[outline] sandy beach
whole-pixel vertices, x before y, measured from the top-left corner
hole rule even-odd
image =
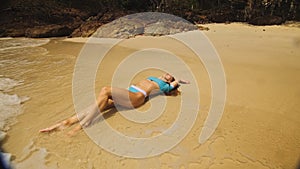
[[[30,168],[34,169],[47,168],[81,168],[110,169],[114,168],[131,169],[145,168],[180,169],[241,169],[292,169],[297,168],[300,158],[300,87],[300,31],[299,24],[276,26],[254,26],[238,23],[231,24],[214,24],[202,25],[210,29],[203,32],[209,39],[219,54],[226,76],[227,93],[224,112],[221,120],[214,134],[203,144],[199,144],[198,139],[210,107],[211,97],[210,80],[205,68],[199,59],[188,49],[167,38],[161,37],[138,37],[124,41],[121,45],[114,48],[103,60],[97,73],[94,92],[98,93],[103,86],[110,85],[116,68],[125,56],[141,49],[139,45],[146,39],[151,42],[153,49],[157,46],[170,50],[187,64],[192,72],[197,72],[195,79],[200,92],[200,98],[198,115],[192,128],[180,143],[170,150],[154,157],[137,159],[118,156],[101,148],[82,130],[73,137],[66,136],[72,127],[60,131],[42,135],[39,130],[73,115],[75,110],[72,95],[72,79],[76,60],[86,40],[81,38],[73,39],[53,38],[45,45],[24,49],[33,51],[29,54],[22,52],[13,56],[17,64],[7,64],[0,68],[2,76],[22,80],[22,85],[18,85],[7,93],[16,93],[20,96],[25,96],[31,98],[22,104],[23,112],[17,116],[17,121],[7,132],[7,136],[2,145],[5,151],[12,154],[12,164],[19,169]],[[181,96],[175,97],[166,96],[167,103],[161,116],[151,123],[147,124],[140,124],[129,121],[118,112],[104,114],[105,121],[117,131],[135,137],[153,137],[160,134],[172,125],[179,114]],[[159,76],[162,72],[155,69],[147,69],[133,76],[132,83],[150,76]],[[188,86],[181,86],[182,96],[194,94]],[[138,110],[147,111],[151,106],[151,102],[148,102]],[[0,61],[12,59],[6,54],[1,54]],[[178,75],[182,70],[178,66]],[[137,63],[132,63],[133,68]]]

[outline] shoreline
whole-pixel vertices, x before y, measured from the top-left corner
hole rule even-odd
[[[300,21],[286,21],[286,22],[281,24],[265,25],[253,25],[246,22],[235,22],[217,23],[218,22],[213,23],[195,24],[193,25],[197,26],[199,31],[203,31],[204,32],[209,31],[209,26],[216,25],[230,25],[234,24],[245,25],[251,27],[267,27],[265,28],[272,27],[285,27],[300,28]],[[92,36],[85,37],[87,36],[77,36],[73,37],[65,36],[60,36],[42,37],[35,37],[19,36],[15,37],[11,36],[6,36],[4,37],[0,37],[0,41],[2,39],[19,38],[24,38],[43,39],[57,39],[64,38],[68,40],[68,39],[74,39],[74,43],[75,42],[83,43],[87,41],[83,40],[84,39],[89,38]],[[152,35],[148,35],[141,34],[137,36],[150,36]],[[135,37],[131,37],[129,38],[124,38],[127,39],[133,38]],[[161,36],[165,36],[163,35],[158,35]],[[72,40],[70,40],[71,43]]]

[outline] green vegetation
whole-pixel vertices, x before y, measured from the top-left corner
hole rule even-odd
[[[74,0],[57,0],[58,2],[63,3],[68,6],[77,7],[83,6],[98,7],[98,9],[106,9],[112,11],[122,10],[134,12],[151,11],[164,12],[173,14],[190,19],[194,21],[201,20],[194,17],[192,18],[188,18],[189,14],[198,15],[199,18],[202,15],[209,17],[216,15],[221,16],[223,15],[223,19],[230,21],[248,21],[254,18],[264,16],[276,16],[280,17],[284,20],[300,20],[300,7],[299,9],[300,1],[298,0],[88,0],[84,1]],[[215,18],[206,18],[209,20]]]

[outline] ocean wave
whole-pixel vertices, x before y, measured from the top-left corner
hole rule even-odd
[[[2,37],[1,36],[0,41],[3,40],[13,39],[13,37]]]
[[[0,92],[0,130],[8,131],[10,125],[14,124],[16,122],[15,117],[21,113],[22,113],[22,109],[21,104],[29,99],[29,97],[19,97],[19,96],[15,94],[11,95]]]
[[[41,46],[46,44],[51,40],[47,39],[40,39],[22,38],[2,38],[0,41],[0,51],[10,50],[22,48],[32,47],[36,47]]]
[[[8,94],[4,92],[12,91],[11,90],[11,89],[19,85],[24,84],[22,83],[24,82],[15,80],[8,78],[0,78],[0,130],[8,131],[10,125],[14,124],[16,122],[15,117],[21,113],[22,113],[22,108],[21,104],[30,99],[28,98],[30,97],[21,97],[16,94]]]
[[[19,81],[8,78],[0,78],[0,91],[8,92],[9,91],[16,86],[18,86],[24,83],[22,82],[24,81]]]

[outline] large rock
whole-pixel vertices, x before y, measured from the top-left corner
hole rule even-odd
[[[149,12],[144,13],[139,13],[126,16],[115,20],[109,23],[102,26],[95,32],[94,37],[109,38],[119,38],[124,39],[133,37],[138,35],[155,36],[169,35],[178,33],[186,31],[197,30],[197,26],[192,24],[189,22],[179,17],[172,15],[163,13]]]
[[[143,34],[144,30],[144,25],[138,21],[127,19],[129,18],[120,18],[110,23],[104,25],[97,30],[97,32],[95,32],[94,37],[109,38],[128,38]]]

